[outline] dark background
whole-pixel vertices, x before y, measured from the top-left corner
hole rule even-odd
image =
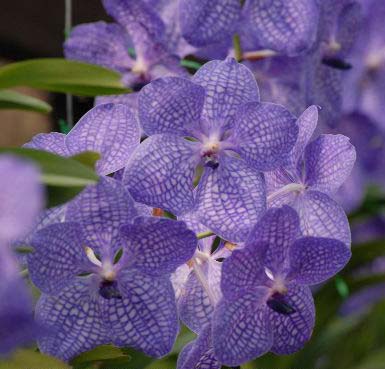
[[[63,44],[65,37],[64,28],[65,0],[0,0],[0,64],[34,58],[51,57],[63,57]],[[30,140],[33,135],[42,132],[48,132],[53,130],[60,131],[59,121],[66,118],[66,111],[65,94],[51,94],[26,88],[16,90],[45,100],[53,106],[53,112],[48,116],[32,112],[18,111],[0,111],[0,119],[2,126],[0,133],[0,146],[18,146]],[[101,20],[111,21],[104,11],[101,0],[72,0],[72,21],[73,25]],[[93,99],[74,97],[74,118],[75,122],[93,106]]]
[[[29,58],[44,57],[55,57],[62,56],[62,46],[64,39],[64,0],[1,0],[0,16],[0,57],[10,60],[21,60]],[[73,0],[73,24],[97,21],[102,19],[109,20],[99,0]]]

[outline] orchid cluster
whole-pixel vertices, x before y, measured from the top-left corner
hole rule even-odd
[[[6,270],[0,285],[0,321],[7,334],[0,334],[0,353],[7,353],[34,335],[42,352],[67,361],[102,344],[131,347],[157,358],[167,355],[173,348],[181,322],[198,336],[184,347],[178,358],[177,369],[235,367],[270,352],[280,355],[293,353],[303,348],[312,335],[316,314],[311,288],[335,276],[350,260],[351,233],[345,210],[352,204],[343,196],[356,160],[356,151],[349,138],[357,145],[357,152],[365,151],[365,142],[377,136],[376,156],[382,149],[380,127],[372,122],[373,130],[366,136],[360,135],[361,116],[371,111],[375,120],[382,103],[370,108],[364,97],[381,86],[361,84],[373,71],[355,69],[353,49],[373,46],[364,40],[356,43],[361,22],[366,21],[358,1],[306,0],[209,0],[103,0],[103,5],[115,23],[98,22],[75,27],[65,43],[65,57],[105,66],[121,73],[124,84],[135,92],[126,95],[97,97],[95,105],[67,135],[56,132],[36,135],[25,147],[69,157],[90,150],[102,154],[95,167],[100,179],[66,204],[43,211],[43,194],[35,167],[10,157],[1,157],[0,166],[8,166],[13,175],[0,178],[2,189],[0,205],[0,262]],[[26,267],[32,282],[41,292],[32,320],[30,302],[14,256],[14,245],[27,244],[33,251],[18,261]],[[350,111],[343,100],[342,87],[360,80],[351,89],[361,103],[361,111]],[[187,54],[204,63],[192,77],[183,65]],[[352,174],[370,167],[370,152],[361,156]],[[385,63],[370,56],[378,74]]]

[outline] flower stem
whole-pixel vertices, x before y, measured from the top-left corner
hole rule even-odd
[[[242,54],[243,56],[240,40],[240,38],[238,34],[235,34],[233,37],[233,44],[235,56],[235,58],[238,62],[242,60]]]
[[[186,59],[182,59],[180,63],[183,67],[192,68],[190,69],[198,70],[202,65],[202,64],[196,61]]]
[[[199,233],[196,235],[198,240],[201,239],[202,239],[215,235],[212,231],[207,231],[205,232]]]
[[[72,27],[72,0],[65,0],[65,37],[66,39],[69,35],[71,31]],[[66,94],[66,118],[69,128],[72,128],[74,124],[73,119],[73,98],[71,94]]]
[[[27,254],[32,253],[36,250],[32,247],[28,246],[19,246],[15,248],[15,251],[20,254]]]

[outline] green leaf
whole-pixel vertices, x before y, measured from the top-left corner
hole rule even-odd
[[[196,338],[196,334],[191,331],[184,325],[182,325],[181,329],[173,348],[172,353],[173,354],[178,354],[184,347],[186,345],[190,342]]]
[[[101,345],[94,349],[81,354],[71,361],[71,365],[77,368],[81,368],[88,365],[93,362],[101,361],[106,360],[120,358],[125,356],[121,349],[111,345]]]
[[[84,186],[74,187],[63,187],[47,186],[46,190],[47,194],[47,206],[48,208],[57,206],[63,204],[64,204],[72,199],[80,193],[84,188]]]
[[[117,369],[124,369],[128,368],[133,369],[145,369],[154,359],[149,357],[142,353],[129,348],[120,348],[110,345],[103,345],[94,349],[79,355],[79,356],[72,360],[71,364],[74,369],[87,369],[95,367],[102,369],[108,369],[112,368]]]
[[[23,368],[34,369],[70,369],[71,367],[55,358],[48,356],[42,354],[31,350],[18,350],[9,358],[5,360],[0,360],[0,369],[19,369]]]
[[[43,101],[36,98],[19,93],[15,91],[7,90],[0,90],[0,109],[13,109],[22,110],[33,111],[46,114],[52,111],[52,107],[50,105]]]
[[[164,358],[159,360],[154,361],[148,365],[143,368],[146,369],[167,369],[176,368],[177,356],[173,355],[174,356]]]
[[[109,368],[124,369],[128,368],[137,369],[143,369],[147,367],[151,363],[155,360],[148,356],[143,353],[130,348],[123,348],[122,351],[126,355],[125,360],[119,359],[109,362],[104,363],[101,369],[111,369]]]
[[[92,169],[94,169],[96,164],[96,163],[100,158],[101,157],[99,153],[95,152],[87,151],[89,152],[83,152],[79,154],[72,156],[69,158],[75,160]]]
[[[95,171],[90,168],[91,162],[99,159],[99,154],[91,152],[83,153],[80,157],[81,161],[79,161],[79,156],[72,158],[67,158],[44,151],[24,148],[0,148],[0,154],[13,154],[34,162],[39,166],[42,172],[41,180],[47,186],[48,198],[48,207],[55,206],[67,202],[79,193],[87,185],[95,184],[99,178]],[[87,161],[87,165],[82,163]]]
[[[26,86],[56,92],[70,93],[76,95],[95,96],[100,95],[119,94],[131,92],[121,84],[121,77],[119,73],[96,65],[90,64],[58,58],[48,58],[44,59],[36,59],[13,63],[4,66],[0,68],[0,88],[8,88],[18,86]]]
[[[352,369],[384,369],[385,364],[385,349],[383,348],[369,354],[367,359],[362,362],[357,366],[356,366]]]

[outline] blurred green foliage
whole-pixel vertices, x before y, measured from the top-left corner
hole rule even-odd
[[[15,91],[9,90],[0,90],[0,109],[12,109],[32,111],[47,114],[51,112],[52,108],[50,105],[43,101],[36,98],[25,95]]]
[[[96,65],[90,64],[58,58],[45,58],[43,59],[36,59],[8,64],[0,68],[0,89],[9,88],[19,86],[26,86],[56,92],[68,93],[76,95],[91,96],[128,93],[130,90],[124,87],[121,82],[121,77],[119,73]]]
[[[25,349],[21,350],[18,350],[5,360],[0,360],[0,369],[70,369],[70,366],[54,358],[44,355],[40,353],[35,350],[30,350]]]

